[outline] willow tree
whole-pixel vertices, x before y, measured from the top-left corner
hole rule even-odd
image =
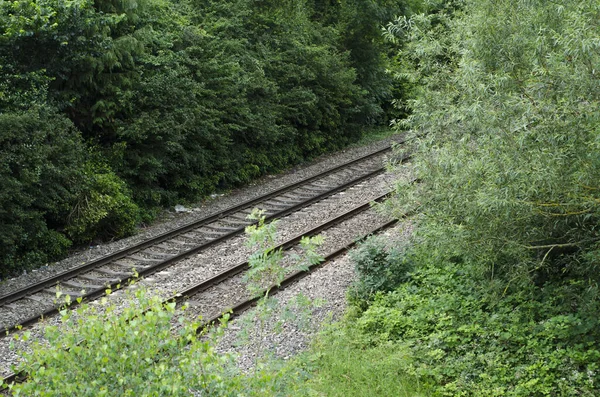
[[[439,7],[432,15],[399,20],[387,29],[390,35],[406,35],[411,43],[403,54],[414,65],[403,76],[422,85],[418,98],[410,103],[413,112],[407,123],[418,140],[414,169],[420,184],[401,183],[398,189],[399,198],[395,209],[403,212],[417,207],[422,214],[420,232],[431,237],[422,240],[435,252],[477,263],[482,273],[490,277],[525,278],[541,283],[551,277],[588,275],[595,277],[600,249],[600,158],[598,148],[600,141],[600,4],[591,0],[573,0],[564,2],[489,0],[457,2]]]

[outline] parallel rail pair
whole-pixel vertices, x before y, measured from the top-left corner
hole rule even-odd
[[[27,300],[29,304],[39,307],[34,314],[10,324],[2,324],[0,319],[0,338],[58,312],[61,305],[55,303],[57,287],[65,295],[89,301],[103,296],[106,289],[114,290],[138,277],[143,277],[157,272],[243,232],[245,227],[253,223],[245,217],[256,205],[267,210],[267,220],[283,217],[379,174],[385,171],[379,159],[391,149],[384,148],[306,179],[245,202],[129,247],[50,277],[44,280],[8,294],[0,296],[0,312],[9,312],[18,316],[20,312],[20,301]],[[327,179],[344,179],[344,183],[338,184]],[[364,162],[373,163],[365,170]]]
[[[270,295],[278,292],[340,256],[346,252],[367,236],[375,234],[396,224],[398,220],[390,220],[376,226],[363,236],[345,243],[340,247],[325,255],[322,262],[312,265],[306,270],[299,270],[287,275],[281,283],[270,287]],[[206,280],[196,284],[165,300],[164,304],[175,302],[179,304],[192,299],[210,288],[236,276],[249,269],[249,265],[246,260]],[[302,237],[316,235],[366,211],[372,206],[373,202],[380,202],[389,196],[389,192],[371,201],[364,203],[313,228],[293,237],[278,245],[275,249],[289,250],[297,245]],[[226,311],[233,316],[237,316],[254,305],[262,296],[254,296],[235,302],[229,307],[219,307],[219,314],[205,321],[196,331],[200,332],[220,319]],[[12,373],[3,379],[3,383],[10,384],[16,381],[26,381],[26,374],[16,374]]]
[[[296,183],[284,187],[260,197],[245,202],[158,236],[57,275],[25,288],[0,297],[0,305],[6,306],[40,292],[47,291],[49,295],[55,292],[50,288],[60,285],[74,284],[76,288],[82,286],[68,281],[87,274],[107,265],[114,266],[115,262],[132,257],[142,263],[135,270],[118,274],[121,278],[108,280],[105,284],[81,295],[86,300],[96,299],[104,294],[107,288],[116,289],[118,285],[126,285],[128,280],[151,274],[243,232],[246,226],[253,223],[240,215],[257,206],[267,209],[267,220],[282,217],[384,172],[382,165],[365,171],[360,163],[379,157],[390,151],[390,148],[385,148]],[[146,255],[149,249],[166,248],[163,243],[175,239],[175,244],[181,245],[181,236],[190,237],[188,233],[207,227],[212,231],[221,229],[221,233],[213,237],[203,238],[201,243],[159,260],[152,260],[152,255]],[[212,286],[243,272],[248,266],[247,261],[225,271],[210,279],[191,287],[168,300],[181,302],[201,293]],[[357,214],[366,210],[370,205],[366,203],[349,211],[302,234],[313,235]],[[57,313],[60,305],[55,306],[7,328],[5,335],[18,329],[35,323],[43,318]],[[324,186],[319,180],[345,170],[353,175],[359,174],[336,186]],[[234,304],[232,308],[234,314],[242,311],[253,305],[258,298],[251,298]],[[280,286],[274,286],[274,292],[285,287],[303,276],[308,272],[297,272],[288,276]],[[325,263],[344,253],[357,242],[352,242],[325,256]],[[287,249],[295,245],[302,236],[298,235],[282,244],[280,248]],[[375,233],[394,224],[394,220],[374,229],[369,233]],[[222,227],[231,217],[236,221],[237,227]],[[18,378],[13,374],[3,379],[8,384]],[[117,263],[118,268],[135,267],[128,264]],[[220,315],[206,321],[207,325],[218,319]],[[295,195],[289,193],[296,189],[300,190]],[[311,267],[310,272],[324,263]],[[376,200],[383,200],[383,195]],[[402,160],[409,158],[405,156]]]

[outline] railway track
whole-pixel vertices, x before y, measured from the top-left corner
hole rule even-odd
[[[223,289],[222,284],[227,281],[241,288],[240,294],[244,294],[244,283],[241,276],[249,267],[249,263],[244,261],[223,271],[208,279],[187,288],[168,299],[164,303],[174,302],[178,303],[187,302],[196,307],[214,307],[214,293],[211,293],[210,289]],[[390,191],[374,199],[363,203],[312,228],[290,238],[275,247],[273,249],[287,251],[296,247],[303,237],[311,237],[334,228],[347,221],[369,210],[373,202],[381,202],[389,196]],[[333,257],[331,252],[324,254],[325,262],[338,256],[356,243],[356,236],[350,239],[334,250],[337,254]],[[258,299],[250,297],[239,302],[233,302],[220,308],[212,308],[218,312],[217,319],[227,307],[237,308],[245,307]],[[283,287],[307,272],[299,271],[289,273],[284,282]],[[370,228],[366,235],[378,232],[382,226],[375,228]],[[382,224],[387,228],[397,221],[387,221]],[[277,289],[277,286],[271,286],[271,289]],[[207,313],[198,313],[205,317]],[[206,323],[211,323],[215,317]],[[236,292],[234,296],[241,296]],[[313,269],[319,266],[314,264]]]
[[[383,172],[382,159],[391,149],[386,148],[261,196],[188,224],[135,245],[100,258],[6,295],[0,296],[0,319],[18,319],[9,323],[0,323],[1,335],[5,336],[16,330],[33,324],[44,318],[57,313],[61,306],[56,300],[57,291],[64,295],[89,301],[104,295],[106,289],[117,289],[134,278],[147,276],[243,232],[246,226],[253,223],[245,217],[254,207],[266,209],[267,220],[282,217],[348,188]],[[31,311],[21,313],[21,301],[28,300],[28,305],[35,308]]]
[[[246,296],[241,299],[226,301],[216,305],[210,298],[211,290],[222,290],[226,288],[231,288],[231,283],[238,288],[243,287],[242,275],[249,267],[248,261],[243,261],[210,278],[189,287],[164,301],[166,303],[175,302],[179,305],[185,302],[191,303],[191,307],[199,307],[200,309],[192,311],[208,319],[197,329],[198,333],[220,319],[225,312],[231,312],[232,316],[236,316],[251,307],[259,300],[261,296]],[[348,251],[359,241],[368,235],[377,233],[394,225],[396,220],[388,220],[370,228],[360,239],[352,238],[344,242],[336,248],[323,255],[324,261],[311,266],[307,270],[290,271],[279,285],[270,286],[270,293],[273,294],[302,278]],[[303,236],[313,236],[333,228],[369,210],[373,201],[381,203],[389,194],[389,192],[374,199],[357,206],[302,233],[292,237],[277,246],[276,249],[289,250],[297,246]],[[26,375],[13,373],[4,378],[2,383],[9,384],[16,381],[22,381],[26,380]],[[234,296],[244,296],[236,292]],[[211,307],[210,311],[206,312],[206,307]]]
[[[269,290],[269,296],[273,295],[318,269],[344,254],[370,235],[374,235],[397,224],[398,220],[391,220],[377,226],[360,238],[349,241],[341,247],[326,254],[322,262],[312,265],[306,270],[301,270],[291,273],[278,285],[272,285]],[[209,317],[203,323],[197,330],[198,333],[205,328],[216,323],[222,318],[225,313],[231,313],[231,318],[238,316],[253,306],[263,296],[256,296],[239,300],[226,308],[217,314]],[[191,293],[187,299],[193,299],[195,295]]]

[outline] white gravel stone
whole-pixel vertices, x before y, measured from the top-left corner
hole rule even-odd
[[[302,279],[294,283],[273,297],[278,300],[278,306],[283,307],[293,303],[299,293],[312,300],[320,300],[325,303],[313,310],[307,324],[300,325],[291,321],[285,321],[279,314],[273,318],[273,322],[283,322],[283,326],[278,332],[271,328],[261,332],[256,317],[255,309],[249,310],[238,318],[232,321],[218,347],[218,351],[231,353],[237,355],[237,363],[242,370],[249,370],[255,365],[257,358],[262,358],[266,354],[282,359],[288,359],[307,348],[313,336],[325,325],[340,318],[347,307],[346,296],[346,291],[355,278],[354,267],[348,255],[344,255],[320,268]],[[398,242],[406,241],[412,232],[412,225],[407,220],[382,233],[386,237]],[[243,345],[238,344],[243,334],[246,341]]]
[[[82,260],[89,260],[93,256],[101,256],[147,237],[164,232],[191,221],[194,215],[202,217],[230,206],[238,202],[246,200],[321,171],[347,161],[352,157],[358,157],[386,145],[386,141],[367,147],[352,149],[301,169],[296,169],[268,181],[263,185],[250,187],[232,193],[213,202],[202,204],[203,211],[179,216],[169,215],[171,220],[154,226],[132,238],[81,252],[53,267],[21,277],[16,280],[2,284],[1,294],[68,268],[80,264]],[[229,267],[246,259],[249,253],[244,236],[238,236],[211,248],[139,282],[155,294],[165,298],[191,285],[206,279]],[[279,225],[279,239],[282,241],[344,212],[357,205],[372,199],[389,190],[395,177],[389,174],[384,174],[300,211],[283,218]],[[333,307],[342,307],[343,291],[349,282],[349,273],[339,273],[332,273],[331,290],[337,297],[329,297],[333,305],[322,308],[319,312],[326,313]],[[1,338],[0,343],[0,377],[10,374],[9,366],[18,360],[13,350],[9,348],[10,338]],[[110,295],[110,301],[121,308],[130,304],[125,293],[117,292]],[[32,340],[43,339],[43,324],[31,326]],[[348,228],[347,233],[337,233],[345,238],[356,237],[360,227],[355,225]],[[45,319],[45,323],[56,324],[60,322],[58,318]],[[27,349],[27,344],[17,343],[20,349]],[[314,286],[315,291],[322,290]]]
[[[351,147],[333,154],[324,155],[310,162],[292,168],[278,175],[268,175],[253,182],[248,186],[219,194],[216,194],[201,202],[189,204],[188,208],[195,208],[191,213],[177,213],[173,211],[164,211],[157,221],[151,225],[142,226],[136,235],[116,241],[99,244],[93,244],[87,247],[80,247],[64,260],[46,265],[17,277],[0,281],[0,295],[4,295],[23,287],[53,276],[61,272],[135,244],[149,238],[166,232],[193,221],[223,210],[239,203],[262,195],[319,173],[351,160],[368,154],[376,150],[389,146],[390,142],[400,139],[399,135],[363,146]]]

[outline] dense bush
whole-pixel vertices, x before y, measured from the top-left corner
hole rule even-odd
[[[354,318],[355,326],[362,333],[354,339],[364,345],[379,346],[390,342],[397,343],[393,349],[406,352],[410,358],[397,367],[399,372],[419,379],[433,395],[448,396],[539,396],[546,395],[569,396],[577,395],[588,396],[596,395],[600,391],[598,365],[600,357],[598,309],[598,300],[588,301],[593,295],[585,281],[576,282],[550,283],[541,289],[530,283],[518,283],[519,291],[503,296],[490,291],[489,280],[479,278],[472,264],[436,261],[439,257],[431,258],[431,252],[422,252],[421,266],[412,275],[412,279],[389,294],[380,294],[366,311]],[[496,285],[501,290],[505,285]]]
[[[68,119],[47,108],[35,109],[0,115],[0,264],[0,275],[5,275],[20,269],[27,269],[33,265],[44,263],[64,253],[72,241],[89,242],[96,236],[121,236],[131,232],[137,221],[138,207],[130,201],[124,183],[106,167],[93,166],[89,161],[88,151],[74,126]]]
[[[346,1],[324,4],[307,1],[257,1],[253,0],[203,1],[168,1],[152,0],[100,1],[18,0],[0,3],[0,113],[9,118],[40,105],[57,115],[46,121],[58,123],[49,129],[63,129],[67,119],[73,122],[68,136],[82,153],[92,148],[94,160],[87,165],[65,155],[64,164],[84,179],[77,181],[67,176],[59,187],[67,191],[57,203],[63,212],[59,215],[31,209],[40,213],[39,238],[48,242],[31,248],[27,256],[3,256],[4,269],[37,265],[60,253],[73,241],[78,243],[96,239],[118,237],[131,233],[141,210],[143,219],[149,219],[158,208],[201,198],[218,189],[226,189],[357,140],[362,128],[381,118],[381,102],[389,98],[391,79],[384,73],[385,65],[379,25],[385,23],[399,7],[388,1]],[[60,220],[70,213],[68,225]],[[58,219],[57,223],[48,223],[51,216]],[[40,200],[47,200],[42,189]],[[88,218],[73,219],[77,214]],[[19,251],[18,246],[5,248]]]
[[[408,279],[412,265],[400,248],[386,247],[386,243],[384,239],[380,237],[370,237],[355,250],[350,252],[350,257],[354,264],[357,278],[349,291],[349,297],[350,301],[359,306],[363,306],[378,292],[386,292],[391,291],[397,286]]]
[[[77,243],[88,243],[95,239],[103,239],[123,237],[132,234],[139,221],[140,213],[138,206],[131,200],[129,190],[123,180],[117,177],[108,166],[100,166],[88,162],[85,167],[85,179],[67,218],[65,232],[70,239]]]
[[[55,255],[62,254],[71,242],[59,231],[51,229],[56,225],[61,225],[61,221],[69,211],[69,203],[73,201],[83,180],[84,146],[71,122],[66,118],[46,109],[31,109],[33,110],[9,114],[0,114],[0,264],[0,274],[5,274],[33,263],[42,263]]]
[[[422,95],[412,102],[413,112],[408,123],[421,138],[415,163],[416,176],[424,183],[412,185],[406,180],[398,190],[401,210],[417,205],[424,218],[422,226],[437,237],[428,239],[429,244],[448,249],[449,256],[457,254],[481,264],[481,270],[490,276],[516,274],[543,280],[551,274],[575,275],[587,272],[593,273],[594,262],[585,260],[581,253],[594,251],[598,240],[598,184],[600,167],[597,151],[599,112],[598,72],[591,66],[599,62],[598,41],[597,5],[590,1],[572,1],[560,6],[543,2],[484,2],[468,4],[462,13],[441,12],[429,17],[419,16],[397,27],[412,38],[408,52],[415,66],[413,73],[423,85]],[[507,20],[504,15],[515,15]]]
[[[137,302],[121,314],[115,313],[116,307],[105,305],[104,312],[83,305],[76,313],[63,310],[62,327],[48,326],[45,334],[49,344],[35,344],[31,352],[25,355],[25,360],[17,369],[29,374],[29,381],[11,386],[13,396],[63,396],[67,395],[92,396],[116,395],[121,396],[189,396],[192,391],[212,396],[233,395],[236,389],[241,388],[240,377],[234,373],[230,357],[215,353],[215,337],[202,340],[196,333],[196,325],[183,321],[183,312],[175,307],[175,303],[163,305],[160,299],[150,297],[141,289],[132,298]],[[179,317],[181,325],[178,332],[173,332],[172,325]]]
[[[311,5],[297,2],[256,2],[248,0],[221,2],[163,2],[141,1],[66,4],[50,0],[32,6],[23,0],[6,9],[8,17],[4,19],[6,50],[0,55],[6,62],[4,73],[23,95],[32,95],[48,81],[48,98],[69,116],[85,138],[101,145],[118,174],[126,179],[139,202],[147,206],[172,204],[181,199],[193,199],[207,194],[216,188],[247,181],[254,177],[345,144],[359,136],[359,128],[368,122],[358,115],[368,107],[377,107],[385,94],[367,98],[354,69],[362,62],[355,59],[364,48],[354,42],[351,49],[340,41],[344,32],[313,17]],[[361,29],[376,30],[383,17],[379,6],[361,13],[373,16]],[[378,58],[375,62],[363,55],[360,59],[364,63],[374,62],[379,76],[387,82],[376,46],[367,53]],[[343,4],[348,20],[361,8],[359,3]],[[363,44],[370,47],[368,38]]]

